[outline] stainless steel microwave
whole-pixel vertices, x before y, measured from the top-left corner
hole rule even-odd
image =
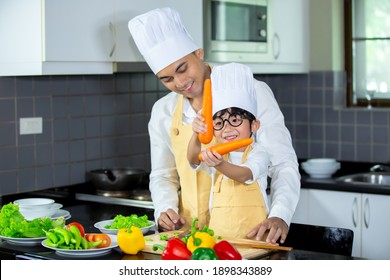
[[[272,60],[271,48],[269,36],[271,33],[268,9],[270,0],[204,0],[204,40],[205,60],[212,62],[241,62],[246,63],[267,62]]]

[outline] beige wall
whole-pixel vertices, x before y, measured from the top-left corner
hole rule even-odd
[[[310,27],[309,25],[310,39],[310,71],[337,71],[345,69],[344,68],[343,32],[342,24],[343,18],[343,0],[309,0],[309,9],[310,13],[309,17]]]

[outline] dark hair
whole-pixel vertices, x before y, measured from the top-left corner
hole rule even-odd
[[[251,124],[252,122],[252,121],[256,120],[256,117],[251,113],[243,109],[235,107],[230,107],[232,108],[227,108],[219,111],[213,115],[213,119],[214,119],[223,115],[226,113],[228,113],[231,115],[239,115],[243,117],[244,119],[248,119]]]

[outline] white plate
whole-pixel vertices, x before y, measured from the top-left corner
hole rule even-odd
[[[98,222],[94,224],[94,227],[98,229],[103,233],[110,234],[117,234],[119,230],[117,229],[108,229],[104,227],[107,225],[112,225],[114,220],[115,219],[110,219],[112,220],[106,220]],[[155,226],[155,222],[149,220],[149,222],[151,225],[147,227],[141,228],[143,234],[146,234],[151,228]]]
[[[2,236],[0,236],[0,238],[5,240],[6,242],[10,244],[15,245],[31,246],[40,244],[42,241],[46,239],[46,237],[32,238],[14,238]]]
[[[111,239],[111,243],[109,247],[103,248],[79,249],[81,250],[70,249],[66,249],[54,248],[47,245],[45,243],[47,239],[45,237],[45,240],[41,241],[42,246],[49,249],[55,250],[57,254],[67,256],[86,257],[102,255],[109,253],[113,248],[118,247],[117,239],[116,235],[114,235],[108,234]]]
[[[69,220],[67,219],[71,218],[70,212],[66,210],[60,209],[58,210],[57,210],[55,214],[51,216],[51,219],[54,220],[61,217],[64,217],[65,220]]]
[[[42,218],[47,217],[52,218],[52,216],[57,215],[58,215],[57,212],[61,210],[62,210],[63,205],[59,203],[55,203],[53,204],[52,204],[51,208],[46,210],[35,210],[23,209],[19,209],[20,213],[26,218],[26,220],[30,221],[36,218]],[[66,212],[62,212],[60,213],[64,213]]]

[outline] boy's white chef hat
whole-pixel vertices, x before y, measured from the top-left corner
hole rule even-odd
[[[150,67],[155,74],[172,63],[200,48],[195,43],[183,24],[182,24],[180,16],[176,10],[169,8],[158,8],[135,17],[128,22],[128,27],[133,38],[139,50]]]
[[[212,95],[212,114],[214,114],[221,110],[233,107],[241,108],[251,113],[256,117],[257,115],[257,104],[256,93],[254,85],[254,79],[253,74],[249,67],[245,65],[237,63],[230,63],[213,67],[211,75]]]

